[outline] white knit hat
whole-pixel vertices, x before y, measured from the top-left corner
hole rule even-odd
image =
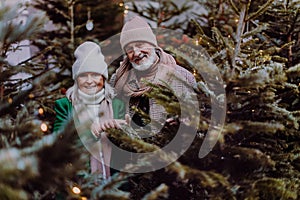
[[[105,61],[99,45],[93,42],[88,41],[86,42],[85,42],[79,46],[77,48],[74,53],[76,60],[73,65],[72,68],[73,79],[75,80],[79,74],[87,72],[93,72],[101,74],[107,79],[108,79],[108,74],[107,65]]]
[[[130,43],[133,42],[142,41],[147,42],[155,46],[156,47],[157,46],[157,42],[156,37],[148,24],[145,20],[138,16],[136,16],[125,24],[122,29],[120,37],[120,43],[123,50],[124,50],[125,46]]]

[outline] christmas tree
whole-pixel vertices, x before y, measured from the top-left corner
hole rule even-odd
[[[198,80],[198,84],[201,114],[201,120],[198,135],[189,149],[180,159],[163,169],[148,173],[140,174],[129,178],[130,188],[130,199],[299,199],[298,189],[299,179],[298,167],[299,137],[297,133],[299,129],[299,78],[299,65],[297,60],[299,36],[299,1],[265,1],[261,2],[247,1],[193,1],[205,8],[207,12],[201,13],[194,12],[187,27],[181,30],[190,37],[179,34],[158,36],[165,49],[172,53],[180,64],[190,70],[194,71]],[[226,120],[220,134],[209,133],[209,124],[214,120],[211,105],[211,101],[222,99],[220,91],[215,89],[217,85],[206,82],[205,75],[211,72],[211,63],[216,65],[222,77],[226,94]],[[174,5],[167,7],[153,7],[158,1],[151,1],[149,5],[140,10],[134,2],[131,10],[146,18],[158,20],[157,26],[166,27],[164,23],[169,19],[167,10]],[[157,138],[159,142],[152,142],[152,146],[139,140],[133,141],[122,138],[129,145],[136,147],[138,152],[146,152],[150,149],[154,150],[168,140],[174,130],[171,128],[162,134],[163,139]],[[218,142],[205,158],[199,158],[199,149],[207,137]],[[155,93],[150,95],[159,101],[165,92],[161,87]],[[211,59],[209,63],[202,57],[207,57],[198,45],[203,46]],[[159,159],[166,161],[172,155],[165,155]],[[159,1],[161,5],[173,4],[168,1]],[[179,108],[169,106],[169,110],[176,112]],[[172,98],[163,97],[165,102],[172,102]],[[158,15],[162,9],[166,12],[162,15]],[[279,15],[281,20],[276,20]],[[143,161],[147,166],[147,160]],[[278,13],[277,17],[271,18]],[[126,146],[125,142],[121,144]]]
[[[0,128],[1,132],[0,165],[0,199],[7,199],[258,199],[299,199],[299,146],[299,50],[299,0],[287,1],[265,0],[260,2],[248,0],[243,1],[231,0],[190,1],[179,6],[172,1],[149,1],[142,9],[134,2],[128,9],[152,21],[159,27],[171,29],[178,32],[165,31],[157,32],[157,38],[160,45],[175,57],[178,64],[193,72],[197,80],[197,97],[200,113],[195,119],[199,119],[196,134],[191,136],[190,129],[185,129],[180,136],[183,142],[195,136],[189,147],[179,159],[174,159],[175,153],[162,151],[157,158],[157,163],[168,163],[167,167],[144,173],[126,173],[151,166],[153,157],[145,157],[139,161],[137,165],[127,165],[123,172],[116,173],[108,182],[96,182],[102,177],[94,177],[89,174],[85,165],[87,159],[74,135],[75,130],[71,130],[72,120],[60,133],[52,133],[51,128],[54,118],[53,104],[55,100],[63,96],[64,89],[71,85],[70,67],[72,66],[74,48],[84,40],[101,41],[118,32],[120,27],[114,28],[108,18],[99,25],[95,20],[103,19],[99,16],[94,18],[94,14],[113,17],[105,8],[112,6],[118,13],[123,12],[124,4],[95,1],[50,0],[46,1],[36,1],[35,8],[46,11],[37,15],[30,15],[26,22],[15,23],[21,8],[1,7],[1,43],[1,85]],[[177,127],[170,125],[165,127],[160,135],[149,139],[141,139],[133,129],[126,127],[122,130],[109,130],[111,139],[125,150],[136,152],[153,152],[168,144],[177,134]],[[160,102],[171,113],[177,114],[179,110],[190,110],[198,108],[183,107],[175,102],[168,88],[157,87],[153,84],[154,89],[148,95]],[[8,53],[19,50],[20,46],[15,46],[24,40],[28,40],[39,49],[33,56],[13,66],[7,60]],[[57,29],[49,30],[41,29],[49,18]],[[182,21],[175,17],[186,11],[189,15],[188,20]],[[13,79],[13,75],[23,72],[27,74],[27,79]],[[85,30],[91,28],[91,19],[94,25],[91,31]],[[194,10],[195,6],[205,11]]]
[[[46,3],[42,1],[32,1],[33,5],[28,2],[15,4],[7,7],[5,2],[1,3],[0,19],[1,23],[1,63],[0,67],[1,104],[0,111],[1,115],[0,164],[1,171],[0,192],[0,199],[69,199],[78,197],[78,185],[84,176],[84,184],[96,185],[95,178],[89,174],[87,163],[88,155],[79,141],[71,120],[62,131],[53,134],[52,127],[55,115],[54,109],[54,100],[64,96],[65,91],[72,83],[70,70],[73,62],[74,48],[84,40],[93,40],[97,43],[120,29],[120,25],[116,24],[115,28],[111,27],[104,32],[103,24],[107,24],[107,19],[111,22],[112,18],[120,22],[119,15],[111,15],[111,11],[106,10],[108,7],[116,13],[122,13],[122,8],[116,3],[108,3],[104,5],[94,1],[87,2],[71,1],[50,1]],[[19,56],[18,52],[27,52],[31,52],[25,57]],[[82,13],[81,17],[73,15],[76,11]],[[94,27],[90,27],[93,20]],[[100,17],[109,16],[103,19]]]

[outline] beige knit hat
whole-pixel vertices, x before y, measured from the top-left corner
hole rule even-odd
[[[108,74],[107,65],[105,61],[99,45],[93,42],[88,41],[78,46],[74,53],[76,60],[73,65],[72,68],[73,79],[75,80],[79,74],[87,72],[93,72],[101,74],[107,79],[108,79]]]
[[[145,20],[138,16],[136,16],[125,24],[122,29],[120,37],[120,41],[122,49],[124,50],[125,46],[130,43],[133,42],[142,41],[147,42],[155,46],[157,46],[157,42],[156,37],[148,24]]]

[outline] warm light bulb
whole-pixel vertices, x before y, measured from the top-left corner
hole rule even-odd
[[[33,97],[34,99],[34,94],[31,93],[27,96],[32,99]]]
[[[8,103],[11,104],[12,104],[13,100],[12,98],[8,98]]]
[[[38,112],[41,116],[42,114],[43,116],[44,112],[43,108],[39,108]]]
[[[80,188],[79,188],[75,186],[72,188],[72,192],[75,194],[80,194],[81,192]]]
[[[48,128],[47,124],[43,122],[40,126],[41,130],[44,132],[45,132],[49,129]]]

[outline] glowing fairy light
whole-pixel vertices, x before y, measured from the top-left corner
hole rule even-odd
[[[75,194],[80,194],[81,192],[80,188],[79,188],[75,186],[72,188],[72,192]]]
[[[45,132],[49,129],[48,128],[47,124],[43,122],[40,126],[41,130],[44,132]]]
[[[12,104],[13,100],[12,98],[8,98],[8,100],[7,100],[9,104]]]
[[[130,6],[126,5],[125,4],[124,15],[128,14],[129,10],[128,12],[129,7]]]
[[[27,96],[31,99],[33,99],[34,98],[34,94],[31,93]]]
[[[121,1],[119,4],[120,7],[123,7],[124,5],[123,1],[122,3]]]
[[[43,108],[39,108],[38,111],[39,114],[42,115],[44,114],[44,109]]]

